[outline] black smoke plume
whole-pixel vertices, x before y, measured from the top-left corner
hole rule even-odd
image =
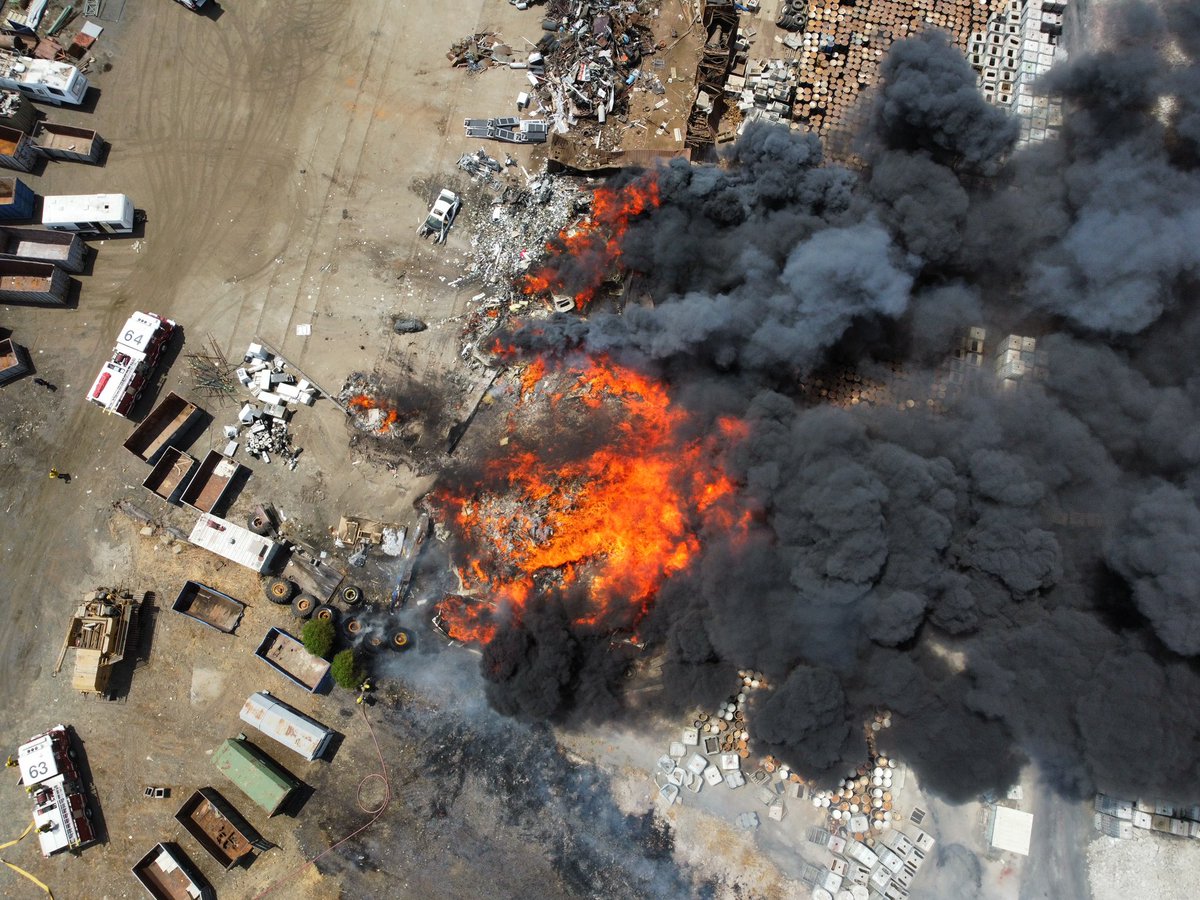
[[[730,450],[730,467],[754,520],[748,537],[703,533],[704,553],[692,570],[667,582],[640,634],[666,650],[664,693],[680,706],[722,700],[736,668],[761,669],[774,687],[755,696],[750,717],[754,740],[810,775],[836,777],[863,758],[862,720],[882,706],[894,711],[888,747],[915,767],[926,784],[953,800],[1009,785],[1024,762],[1033,760],[1067,794],[1096,790],[1200,801],[1200,472],[1200,313],[1195,306],[1200,268],[1199,69],[1200,17],[1193,4],[1175,3],[1161,14],[1139,3],[1114,13],[1108,52],[1077,56],[1043,86],[1066,105],[1061,136],[1018,150],[1016,123],[981,100],[970,69],[945,38],[929,32],[894,47],[860,147],[867,164],[861,175],[824,162],[815,137],[751,126],[719,167],[674,163],[658,173],[663,205],[629,230],[622,261],[643,277],[656,305],[553,320],[511,335],[527,353],[605,352],[664,376],[703,429],[731,412],[749,423],[749,437]],[[802,386],[815,370],[837,363],[871,375],[898,361],[913,375],[929,375],[968,325],[986,325],[991,350],[1008,333],[1035,335],[1048,356],[1048,375],[1000,392],[984,366],[980,384],[935,412],[922,403],[840,409],[814,402]],[[496,707],[525,717],[564,720],[596,698],[616,699],[614,666],[573,632],[551,601],[490,647],[484,661]],[[947,851],[942,864],[977,871],[977,861]]]

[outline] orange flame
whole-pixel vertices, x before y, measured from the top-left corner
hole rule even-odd
[[[350,397],[347,403],[351,408],[363,411],[368,411],[374,409],[381,409],[384,413],[383,417],[376,429],[378,433],[387,433],[398,420],[399,414],[395,408],[380,402],[365,394],[359,394]]]
[[[659,206],[660,196],[655,173],[649,173],[619,189],[601,186],[594,190],[591,215],[582,222],[563,230],[547,244],[546,249],[551,258],[538,269],[523,276],[517,285],[524,294],[532,296],[568,291],[565,268],[554,263],[554,257],[568,256],[572,258],[572,273],[582,272],[583,284],[573,295],[577,307],[582,310],[591,302],[607,276],[619,262],[622,255],[622,241],[633,218]],[[576,274],[572,276],[575,281],[581,276]]]
[[[487,466],[480,484],[438,489],[433,501],[451,531],[474,558],[458,571],[465,590],[492,599],[518,622],[525,604],[538,593],[569,590],[581,605],[574,612],[577,627],[634,628],[648,612],[664,580],[689,568],[701,548],[699,534],[708,528],[743,531],[749,526],[748,514],[736,515],[733,483],[721,466],[722,451],[745,435],[745,423],[724,419],[714,434],[699,438],[683,438],[689,414],[671,403],[665,384],[601,358],[569,373],[575,377],[567,391],[549,397],[568,396],[590,407],[619,403],[619,418],[606,444],[570,459],[553,462],[515,444]],[[454,602],[439,610],[450,635],[463,640],[490,641],[494,633],[482,621],[491,611]],[[534,361],[522,373],[522,400],[546,375],[545,361]]]

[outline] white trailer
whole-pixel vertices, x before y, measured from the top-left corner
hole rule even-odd
[[[204,512],[197,521],[189,538],[190,542],[261,574],[267,572],[282,548],[280,544],[219,517]]]
[[[54,195],[44,197],[43,206],[42,225],[49,229],[76,233],[127,234],[133,231],[135,216],[134,204],[126,194],[91,194],[87,195]]]
[[[82,102],[88,88],[87,78],[73,64],[23,56],[11,51],[0,50],[0,88],[16,89],[32,99],[57,105],[77,105]]]
[[[319,758],[325,751],[333,737],[334,733],[331,729],[301,713],[274,697],[268,691],[259,691],[249,696],[240,713],[242,720],[309,761]]]

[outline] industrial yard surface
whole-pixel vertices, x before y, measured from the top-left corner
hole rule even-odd
[[[985,302],[959,291],[961,268],[920,283],[913,260],[938,243],[987,244],[964,211],[992,161],[956,155],[969,174],[948,181],[935,144],[884,158],[855,140],[890,45],[927,25],[945,28],[967,53],[1012,3],[810,3],[800,32],[777,26],[785,0],[734,12],[750,54],[711,129],[726,174],[685,175],[703,130],[691,105],[721,30],[680,0],[578,29],[591,61],[540,98],[548,122],[638,84],[608,129],[572,118],[572,141],[503,144],[463,137],[464,120],[535,115],[514,101],[534,83],[522,62],[542,38],[549,3],[519,9],[504,0],[223,1],[196,13],[170,0],[105,0],[84,108],[47,108],[55,123],[96,130],[111,144],[102,167],[54,160],[22,179],[40,195],[126,192],[145,215],[132,235],[97,240],[66,309],[0,305],[0,335],[26,347],[35,372],[0,386],[0,741],[7,752],[61,722],[73,727],[99,842],[43,860],[31,835],[0,852],[2,897],[122,898],[143,896],[129,869],[158,842],[176,842],[221,898],[647,897],[991,900],[1189,898],[1200,872],[1200,771],[1178,774],[1176,808],[1104,807],[1105,752],[1080,776],[1062,757],[1091,731],[1126,751],[1089,684],[1117,656],[1037,642],[1049,630],[1108,649],[1109,632],[1151,627],[1077,600],[1085,585],[1142,570],[1109,549],[1097,571],[1073,571],[1074,553],[1112,525],[1095,440],[1181,481],[1198,455],[1162,458],[1091,420],[1058,428],[1065,401],[995,415],[977,386],[982,329],[962,333],[1006,287],[990,267]],[[382,648],[362,655],[373,688],[301,688],[254,655],[271,627],[299,637],[304,621],[269,600],[261,575],[187,541],[198,511],[164,501],[195,461],[225,450],[247,394],[231,373],[258,343],[322,393],[311,406],[294,404],[287,448],[251,458],[243,429],[226,520],[244,527],[272,508],[281,538],[301,542],[367,601],[334,604],[340,644],[383,636]],[[174,320],[182,328],[131,418],[137,422],[173,390],[209,414],[154,485],[150,466],[122,446],[134,424],[83,399],[123,322],[140,309]],[[72,691],[70,660],[54,671],[79,596],[104,585],[145,597],[133,642],[105,700]],[[267,842],[226,872],[174,818],[197,789],[214,786]],[[216,770],[214,751],[240,732],[302,785],[272,817]],[[245,698],[262,689],[337,733],[325,756],[309,763],[237,718]],[[810,148],[745,126],[782,117],[822,137],[838,161],[904,173],[915,201],[866,180],[860,205],[848,202],[850,171],[820,177]],[[778,602],[771,549],[800,547],[778,571],[813,606],[870,583],[893,605],[863,626],[826,612],[800,624]],[[1049,364],[1018,328],[1072,314],[1047,304],[1004,319],[987,344],[1025,397]],[[939,298],[915,314],[936,340],[850,328],[850,318],[900,314],[862,295],[899,286]],[[1156,628],[1120,666],[1182,655],[1144,696],[1147,709],[1175,685],[1187,703],[1199,640],[1175,645]],[[1062,728],[1049,674],[1018,690],[1000,666],[1013,657],[1059,659],[1086,708]],[[985,496],[927,555],[950,559],[933,608],[904,579],[927,561],[904,541],[950,531],[955,492]],[[632,329],[513,325],[545,304],[631,312]],[[694,299],[700,272],[718,303],[749,310],[746,334],[700,303],[661,327],[656,286]],[[1026,492],[1011,437],[1030,420],[1061,437],[1027,451],[1054,472]],[[777,314],[788,284],[823,281],[847,313],[804,298],[802,324]],[[463,203],[443,245],[416,233],[443,187]],[[30,798],[10,768],[0,799],[9,842],[29,823]],[[369,560],[360,569],[332,536],[346,515],[370,520]],[[961,401],[970,425],[915,438],[906,416],[939,416]],[[208,593],[184,616],[170,607],[189,580],[246,603],[245,615]],[[754,530],[797,494],[807,511],[766,541]],[[773,279],[761,275],[786,234],[809,242]],[[978,683],[968,638],[992,619],[1008,627],[982,649]],[[1053,736],[1044,744],[1009,726],[1024,703]],[[727,647],[775,647],[786,632],[805,648],[739,661]],[[905,233],[875,274],[860,274],[886,229]],[[654,235],[635,221],[674,200],[683,211]],[[905,343],[909,366],[859,349],[874,340]],[[791,443],[809,453],[790,470],[763,448]],[[671,621],[649,614],[660,592],[690,612]],[[522,610],[531,632],[508,631],[492,609]],[[929,235],[912,225],[924,207],[947,211]],[[843,329],[823,343],[802,336],[809,321]],[[671,575],[702,571],[706,586],[672,590]],[[610,188],[601,179],[635,158],[659,176],[623,171]],[[730,449],[754,427],[769,435],[755,451]],[[555,340],[572,349],[561,366],[537,355]],[[710,595],[752,593],[753,605],[723,607]],[[531,268],[550,240],[566,263]],[[658,53],[622,62],[643,33]],[[859,501],[870,509],[851,527],[836,518]],[[1053,344],[1087,378],[1077,345]],[[763,493],[739,510],[734,481]],[[627,606],[612,633],[588,629]],[[825,419],[789,420],[791,401]],[[206,510],[224,482],[189,500]],[[757,185],[736,182],[738,165],[761,174]],[[539,178],[548,157],[568,172]],[[674,528],[677,500],[693,531]],[[880,418],[845,425],[870,406]]]

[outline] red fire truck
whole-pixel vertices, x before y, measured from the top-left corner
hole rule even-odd
[[[155,368],[177,327],[175,322],[152,313],[135,312],[120,331],[110,360],[106,362],[90,389],[87,399],[111,413],[126,417],[151,379]]]
[[[48,857],[62,850],[81,848],[97,839],[86,792],[74,760],[75,756],[68,727],[60,724],[20,746],[18,750],[18,764],[21,774],[21,782],[34,800],[33,818],[43,857]]]

